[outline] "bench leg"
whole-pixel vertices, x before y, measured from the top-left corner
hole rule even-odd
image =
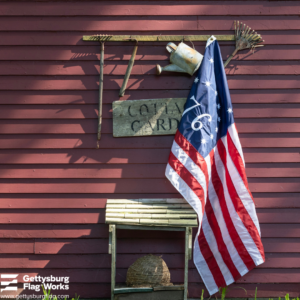
[[[190,241],[191,229],[190,227],[186,227],[185,236],[185,259],[184,276],[184,300],[187,300],[188,292],[188,262],[190,258],[191,253],[189,249]]]
[[[109,233],[110,239],[109,250],[111,250],[111,300],[114,300],[115,279],[116,273],[116,226],[114,225],[109,225]]]

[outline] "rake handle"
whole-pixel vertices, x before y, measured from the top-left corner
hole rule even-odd
[[[238,51],[238,49],[235,49],[233,52],[228,58],[224,64],[224,69],[226,67],[231,60],[236,54]]]

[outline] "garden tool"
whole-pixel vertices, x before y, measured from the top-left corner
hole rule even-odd
[[[192,48],[182,42],[177,46],[171,42],[166,45],[167,50],[171,53],[170,58],[171,64],[164,67],[157,65],[157,75],[161,74],[162,71],[183,72],[192,75],[198,70],[202,61],[203,57],[199,52]]]
[[[99,88],[99,99],[98,118],[98,127],[97,140],[99,141],[101,138],[101,134],[102,116],[102,110],[103,92],[103,76],[104,58],[104,42],[99,42],[101,43],[100,60],[100,69]],[[99,144],[97,142],[97,148],[99,148]]]
[[[224,67],[228,66],[227,65],[236,54],[239,50],[242,50],[250,48],[253,50],[255,48],[265,46],[263,45],[257,45],[260,43],[265,41],[261,39],[261,35],[257,34],[257,32],[253,32],[255,31],[253,29],[251,33],[251,28],[249,27],[245,24],[234,21],[235,30],[236,44],[236,48],[234,51],[229,57],[224,64]]]
[[[120,90],[119,95],[121,97],[123,97],[125,92],[128,81],[131,73],[132,67],[133,67],[136,54],[138,46],[138,41],[135,39],[131,39],[130,37],[130,40],[135,40],[136,42],[134,49],[132,53],[132,55],[129,61],[128,65],[123,82],[122,86]]]

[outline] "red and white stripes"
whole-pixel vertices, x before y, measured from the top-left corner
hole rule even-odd
[[[194,262],[210,294],[216,293],[219,289],[232,283],[265,260],[263,247],[260,236],[260,230],[253,200],[248,184],[245,172],[243,154],[234,123],[228,129],[227,135],[218,140],[216,147],[204,159],[198,152],[184,137],[178,130],[170,154],[166,172],[166,176],[197,213],[199,221],[199,227],[194,246]]]

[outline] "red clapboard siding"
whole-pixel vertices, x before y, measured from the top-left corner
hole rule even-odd
[[[82,31],[97,31],[109,33],[111,31],[133,31],[138,27],[139,31],[162,30],[188,30],[192,31],[205,30],[233,30],[233,18],[230,16],[144,16],[124,16],[114,17],[98,16],[58,17],[47,17],[43,18],[43,22],[38,22],[41,17],[8,17],[2,16],[0,20],[0,26],[2,31]],[[239,16],[239,21],[244,22],[249,26],[258,30],[295,30],[300,29],[300,24],[297,16]]]
[[[62,255],[40,254],[37,259],[35,255],[21,254],[0,254],[1,268],[13,269],[18,268],[27,269],[62,269],[66,268],[71,269],[100,268],[110,268],[110,255],[105,253],[101,254],[87,254],[75,255],[77,254]],[[266,253],[266,262],[258,267],[260,269],[277,269],[277,270],[290,268],[291,269],[298,269],[300,266],[300,258],[299,253]],[[184,269],[184,257],[182,253],[176,254],[165,254],[161,253],[155,255],[161,255],[170,269]],[[145,254],[118,254],[117,265],[118,269],[127,268],[136,260]],[[189,267],[192,269],[196,268],[192,261],[189,261]],[[120,234],[122,231],[118,231]]]
[[[97,119],[97,105],[79,105],[75,104],[73,105],[5,105],[1,106],[0,117],[2,119],[93,119]],[[234,104],[234,114],[236,118],[295,118],[299,117],[300,109],[300,104]],[[108,104],[103,104],[103,119],[112,118],[112,107]],[[116,140],[121,140],[121,138],[117,138]],[[159,138],[159,136],[155,138]]]
[[[106,193],[110,194],[119,193],[129,193],[134,190],[137,193],[157,193],[157,194],[172,193],[177,192],[167,179],[137,179],[133,180],[123,178],[125,179],[40,179],[42,180],[24,179],[20,180],[16,179],[0,179],[0,186],[2,193],[47,193],[51,194],[62,193]],[[300,192],[300,178],[249,178],[249,187],[252,192],[259,192],[264,193],[272,191],[273,192]]]
[[[15,134],[13,135],[22,134],[55,134],[56,137],[60,137],[60,134],[93,134],[97,133],[97,119],[68,119],[59,119],[54,120],[48,119],[41,120],[37,119],[36,120],[30,119],[18,120],[14,119],[12,120],[0,120],[0,134],[6,135]],[[240,119],[236,118],[235,121],[239,133],[258,133],[256,132],[265,133],[300,133],[300,124],[298,118],[270,118],[254,119],[246,118]],[[103,122],[101,132],[104,134],[113,134],[113,128],[112,119]],[[8,137],[2,136],[4,139]]]
[[[274,5],[267,1],[250,1],[241,6],[239,1],[226,1],[218,2],[213,4],[209,1],[202,1],[197,3],[187,3],[183,1],[171,1],[166,3],[156,4],[151,4],[138,1],[134,5],[130,4],[126,1],[123,5],[115,4],[103,3],[97,7],[93,2],[84,1],[86,2],[74,2],[71,6],[67,3],[37,3],[33,6],[29,6],[25,4],[13,3],[9,5],[6,3],[1,3],[0,8],[0,15],[7,16],[65,16],[92,15],[101,16],[124,16],[122,15],[142,16],[147,15],[152,16],[161,15],[165,16],[168,15],[172,16],[177,15],[194,15],[198,16],[205,15],[221,16],[230,15],[297,15],[297,3],[291,1],[275,3]]]
[[[0,223],[3,224],[95,224],[99,223],[101,224],[105,222],[105,209],[67,209],[69,210],[61,209],[51,209],[46,210],[38,209],[19,210],[15,209],[16,210],[2,210],[0,214]],[[298,216],[300,209],[263,209],[259,208],[257,209],[259,221],[262,223],[300,223]]]
[[[98,90],[92,91],[0,91],[0,105],[7,104],[41,104],[45,105],[54,104],[70,104],[74,105],[93,104],[98,104]],[[250,104],[259,103],[268,103],[272,104],[279,103],[300,103],[300,94],[299,89],[287,90],[283,89],[279,90],[260,90],[256,91],[242,90],[232,90],[231,95],[232,103],[246,103]],[[125,95],[120,100],[131,100],[164,98],[168,97],[175,98],[184,98],[188,96],[189,90],[177,90],[127,90]],[[105,90],[103,97],[103,104],[110,104],[114,101],[119,100],[119,90]]]
[[[0,214],[0,223],[5,224],[35,224],[33,223],[42,224],[62,224],[66,223],[73,224],[87,224],[105,223],[105,213],[104,209],[84,209],[84,212],[80,209],[73,210],[75,209],[62,210],[58,209],[43,211],[44,210],[35,209],[35,210],[28,212],[25,210],[16,210],[10,211],[2,210]]]
[[[263,242],[266,252],[266,262],[252,271],[230,287],[226,296],[230,298],[252,298],[258,286],[258,297],[284,297],[287,292],[292,297],[299,297],[300,243],[300,154],[300,113],[299,62],[300,38],[299,5],[296,1],[121,1],[58,0],[20,1],[0,1],[0,255],[1,274],[19,273],[18,294],[27,294],[21,283],[25,274],[67,276],[71,279],[69,295],[79,294],[82,299],[108,299],[110,295],[110,256],[108,252],[108,226],[105,222],[105,210],[107,199],[169,198],[182,198],[163,176],[174,136],[112,138],[112,102],[116,100],[131,100],[165,98],[186,98],[194,78],[184,74],[165,73],[156,76],[156,64],[163,66],[170,64],[165,42],[140,42],[131,76],[124,97],[117,96],[133,49],[134,42],[105,43],[105,50],[102,136],[97,150],[96,136],[97,126],[100,46],[98,42],[84,42],[81,36],[99,34],[150,35],[233,34],[233,20],[240,20],[256,30],[263,38],[265,47],[238,52],[226,69],[236,123],[244,153],[247,174],[260,222]],[[149,253],[161,256],[169,266],[173,283],[182,283],[184,271],[184,232],[171,232],[118,230],[117,283],[124,283],[127,269],[137,258]],[[189,260],[189,298],[199,298],[204,287],[193,262]],[[219,42],[224,61],[234,51],[234,42]],[[194,42],[195,48],[203,55],[206,42]]]
[[[0,75],[5,75],[9,76],[14,75],[64,75],[99,75],[100,67],[98,61],[81,61],[81,63],[69,61],[50,61],[0,61]],[[300,73],[300,63],[296,61],[287,62],[283,61],[232,61],[225,70],[227,75],[294,75]],[[136,61],[131,72],[132,75],[156,75],[156,65],[154,62],[140,61]],[[127,68],[127,62],[122,61],[118,62],[109,61],[104,64],[104,75],[120,75],[124,76]],[[162,67],[168,65],[168,62],[163,61],[159,63]],[[162,80],[162,76],[160,76],[160,80]]]
[[[17,149],[23,144],[23,149],[40,148],[44,148],[48,149],[55,148],[95,148],[96,144],[94,138],[95,134],[73,135],[62,135],[58,136],[48,135],[25,135],[0,136],[0,149]],[[277,148],[288,147],[300,147],[300,133],[279,133],[275,134],[240,134],[240,140],[243,148],[251,148],[272,147]],[[103,142],[99,148],[104,149],[110,149],[119,148],[121,142],[124,149],[138,149],[145,148],[149,149],[154,148],[154,149],[165,148],[169,149],[171,148],[174,137],[173,135],[167,136],[160,136],[156,138],[156,142],[154,144],[152,137],[148,137],[136,138],[133,140],[126,138],[113,138],[111,134],[103,134],[101,138]]]
[[[108,243],[108,239],[78,239],[74,240],[70,239],[52,239],[42,240],[35,240],[35,254],[84,254],[107,253]],[[118,253],[152,253],[156,254],[163,253],[184,253],[184,239],[164,239],[164,243],[159,239],[118,239]],[[266,252],[275,253],[299,253],[300,247],[299,242],[299,238],[263,238],[262,240]]]
[[[13,149],[9,150],[0,150],[0,164],[66,164],[70,163],[101,164],[105,163],[110,164],[124,164],[131,163],[135,164],[152,163],[165,163],[168,158],[170,151],[169,149],[109,149],[109,151],[102,149],[83,149],[53,150],[38,150]],[[300,162],[299,152],[298,148],[257,148],[244,148],[244,155],[246,163],[268,163],[291,162]]]
[[[0,31],[0,45],[5,46],[43,46],[47,45],[52,46],[62,46],[66,45],[71,46],[77,45],[78,46],[85,46],[88,44],[82,40],[82,35],[95,35],[95,31],[80,31],[56,32],[54,33],[50,31],[40,32],[31,31],[11,32]],[[264,30],[258,30],[264,39],[264,45],[300,45],[300,30],[274,30],[270,31]],[[180,35],[184,36],[191,35],[191,31],[181,30],[159,30],[155,31],[147,31],[147,34],[152,35],[158,35],[162,34],[171,35]],[[208,35],[227,34],[231,35],[234,33],[230,30],[223,31],[213,30],[209,31],[201,30],[201,34]],[[105,45],[112,45],[117,46],[121,45],[124,46],[128,46],[128,43],[122,42],[114,42],[113,44],[109,43]],[[130,31],[130,34],[135,35],[141,35],[146,33],[142,31]],[[194,42],[195,46],[198,50],[198,46],[205,46],[205,42]],[[233,42],[228,42],[224,41],[221,45],[222,50],[224,45],[233,44]],[[110,32],[108,34],[124,34],[124,32],[116,31]],[[160,42],[151,42],[151,46],[153,45],[158,46],[163,44]],[[146,42],[139,42],[139,45],[150,45]],[[90,42],[91,45],[97,45],[97,42]],[[286,57],[281,59],[284,60],[288,58]],[[296,9],[295,12],[297,14]]]
[[[98,89],[98,76],[61,76],[57,77],[51,76],[36,77],[32,76],[19,76],[16,83],[14,76],[2,76],[0,79],[0,88],[3,90],[93,90]],[[250,76],[244,76],[228,77],[229,88],[234,89],[247,89],[251,88],[262,89],[297,89],[299,86],[299,79],[289,75],[271,75],[258,77]],[[152,88],[159,89],[190,88],[192,84],[189,77],[180,78],[179,76],[145,77],[141,83],[141,78],[136,76],[131,76],[128,82],[129,89],[134,89],[138,88],[147,90]],[[120,89],[123,81],[123,77],[117,76],[106,76],[104,80],[104,85],[106,89]]]
[[[17,238],[21,239],[32,238],[103,238],[108,238],[108,225],[104,224],[28,224],[20,225],[18,224],[0,224],[0,238]],[[261,226],[262,235],[265,239],[266,237],[281,238],[295,238],[299,237],[300,226],[299,223],[291,224],[273,224],[263,223]],[[120,230],[118,233],[118,237],[123,238],[138,238],[145,239],[149,238],[166,239],[164,238],[173,239],[183,238],[183,233],[179,232],[169,232],[163,231],[158,234],[157,231],[148,231],[146,236],[143,231]]]
[[[30,207],[46,209],[44,208],[105,208],[106,204],[107,198],[111,198],[111,194],[101,193],[101,196],[106,198],[99,198],[99,194],[84,194],[85,198],[81,198],[81,194],[71,194],[73,193],[56,195],[42,194],[31,194],[29,193],[24,195],[16,194],[2,194],[0,205],[1,208],[14,209],[22,209]],[[297,193],[269,193],[253,193],[254,200],[257,208],[300,208],[300,202]],[[139,193],[134,194],[130,193],[123,194],[119,193],[114,195],[114,199],[122,199],[127,198],[131,199],[148,198],[157,198],[158,194],[148,193],[145,194]],[[168,193],[163,196],[169,198],[180,198],[181,196],[177,193]]]
[[[26,253],[31,254],[35,253],[34,246],[34,240],[30,239],[23,239],[25,240],[19,239],[1,239],[0,248],[0,253]]]
[[[0,166],[0,174],[1,178],[164,178],[165,164],[144,164],[140,165],[109,165],[100,168],[98,165],[92,165],[88,166],[82,165],[69,166],[65,169],[60,165],[32,165],[26,166],[22,165]],[[248,177],[296,177],[300,177],[300,164],[295,164],[284,163],[280,164],[247,164],[246,172]],[[100,200],[92,199],[93,200],[92,204],[100,203]],[[79,199],[78,203],[85,200]]]
[[[0,76],[0,88],[3,90],[95,90],[99,88],[97,82],[100,76],[58,76],[60,77],[48,76],[39,77],[31,76],[19,76],[17,82],[13,76]],[[260,76],[262,77],[246,76],[228,77],[228,84],[230,89],[297,89],[299,86],[299,79],[289,75],[271,75],[269,76]],[[128,81],[128,89],[134,89],[138,88],[147,90],[155,87],[155,89],[167,89],[190,88],[192,83],[189,77],[180,78],[179,76],[145,77],[143,80],[139,77],[132,75]],[[123,81],[123,77],[117,76],[106,76],[104,80],[105,89],[120,89]]]
[[[28,224],[0,224],[0,235],[1,241],[8,238],[13,239],[23,239],[25,240],[29,238],[75,238],[73,239],[80,238],[82,239],[87,238],[108,238],[108,226],[103,224],[34,224],[36,225]]]
[[[58,61],[70,61],[80,65],[82,61],[92,61],[99,62],[100,58],[99,49],[99,45],[86,42],[87,46],[55,46],[51,47],[47,46],[20,46],[22,47],[9,46],[1,47],[0,52],[1,60],[21,61],[41,61],[48,60],[57,62]],[[233,59],[233,61],[239,60],[253,61],[276,60],[298,61],[299,56],[298,55],[300,47],[299,45],[271,45],[257,49],[253,52],[249,50],[240,51]],[[136,56],[136,61],[144,61],[165,62],[169,61],[169,56],[165,46],[152,46],[147,45],[143,46],[139,46]],[[105,47],[104,57],[105,61],[128,61],[132,55],[133,46],[125,45],[121,47],[117,45],[115,46],[110,44]],[[234,51],[235,47],[232,45],[221,45],[221,52],[224,60]],[[205,49],[205,44],[196,49],[203,54]],[[162,74],[160,77],[163,78]]]

